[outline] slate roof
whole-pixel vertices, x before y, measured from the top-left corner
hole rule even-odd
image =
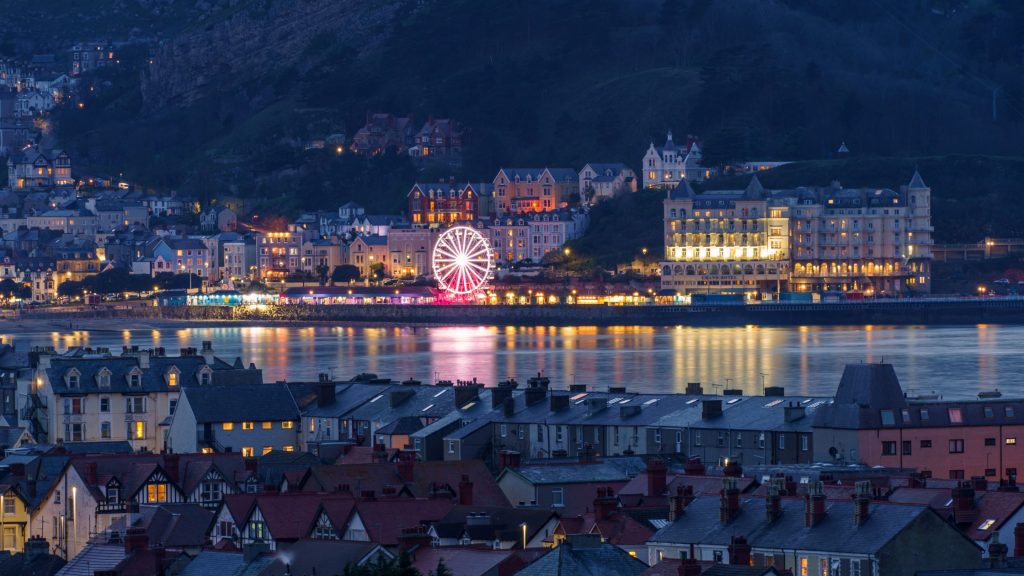
[[[841,554],[875,554],[921,515],[934,513],[928,507],[875,502],[869,503],[869,518],[860,526],[854,525],[854,502],[825,500],[826,517],[811,529],[805,526],[805,504],[803,498],[781,498],[782,513],[778,519],[769,523],[764,512],[764,499],[741,497],[741,511],[733,521],[723,524],[720,520],[720,497],[699,496],[685,508],[681,518],[655,533],[649,541],[653,543],[728,546],[733,535],[743,535],[755,548],[811,550]]]
[[[637,559],[632,557],[624,550],[614,545],[598,543],[594,546],[586,546],[574,545],[570,540],[537,559],[517,573],[518,576],[593,576],[613,574],[621,576],[639,576],[647,569],[647,565]]]
[[[182,392],[194,412],[197,423],[211,423],[253,421],[293,421],[299,419],[299,410],[286,384],[282,383],[252,385],[242,384],[197,386],[185,387]]]
[[[91,441],[89,442],[64,442],[62,445],[64,451],[73,455],[86,454],[132,454],[133,450],[130,441]]]
[[[211,575],[224,576],[257,576],[266,568],[275,561],[274,557],[268,556],[259,556],[250,563],[246,563],[242,553],[204,550],[189,562],[180,573],[180,576],[207,576]]]
[[[924,183],[922,176],[916,168],[909,185],[908,183],[908,189],[925,189],[929,187]]]
[[[832,404],[828,404],[819,409],[814,418],[815,426],[829,428],[853,429],[881,427],[880,409],[898,410],[908,405],[892,364],[848,364],[845,368]]]
[[[195,504],[163,504],[158,506],[140,506],[139,514],[132,526],[141,527],[145,529],[151,545],[176,548],[203,546],[207,541],[207,535],[212,526],[214,519],[213,512]]]
[[[382,435],[406,435],[411,434],[423,428],[423,424],[420,418],[413,416],[405,416],[393,421],[377,430],[376,433]]]
[[[259,576],[282,576],[286,574],[332,574],[339,573],[349,564],[359,564],[380,548],[376,543],[304,539],[289,545],[287,559],[282,555],[276,555],[274,561],[259,572]]]
[[[443,560],[444,564],[451,572],[452,576],[477,576],[487,572],[500,564],[511,556],[513,552],[509,550],[493,550],[465,547],[421,547],[414,552],[413,559],[413,566],[419,570],[421,574],[429,574],[436,571],[439,561]]]
[[[182,356],[150,356],[148,368],[141,368],[140,360],[137,356],[87,355],[80,349],[73,349],[62,355],[50,357],[50,367],[43,369],[55,394],[99,393],[163,392],[174,389],[168,386],[166,376],[173,367],[180,371],[180,388],[200,383],[200,373],[204,366],[211,367],[213,385],[225,381],[235,381],[262,382],[262,373],[258,370],[239,370],[217,358],[211,366],[202,355]],[[79,387],[69,390],[65,377],[73,369],[79,373]],[[141,370],[140,387],[129,387],[129,375],[135,369]],[[99,374],[105,369],[110,371],[110,388],[100,388]]]
[[[73,558],[58,572],[56,576],[94,576],[94,572],[114,569],[125,557],[125,549],[123,544],[102,544],[90,543],[77,555]]]
[[[53,576],[67,563],[63,558],[49,553],[38,556],[28,562],[25,553],[10,554],[5,552],[0,554],[0,576]]]
[[[522,524],[527,524],[527,538],[532,541],[556,514],[550,510],[546,510],[485,506],[456,506],[437,522],[433,525],[438,533],[457,538],[468,532],[471,539],[488,541],[496,539],[503,541],[522,542]],[[488,514],[488,523],[481,525],[472,525],[467,521],[467,517],[474,514]]]
[[[620,466],[607,462],[601,462],[590,464],[551,465],[522,466],[515,469],[507,469],[503,471],[499,479],[506,474],[515,474],[522,477],[532,484],[538,485],[581,483],[626,482],[631,478],[630,474]]]

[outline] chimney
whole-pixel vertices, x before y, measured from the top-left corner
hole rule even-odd
[[[404,388],[403,389],[393,390],[389,392],[389,407],[394,408],[400,405],[415,395],[415,390]]]
[[[570,384],[569,389],[569,393],[579,393],[586,392],[586,384]]]
[[[984,476],[972,476],[971,481],[973,487],[976,492],[982,492],[987,491],[988,487],[988,483]]]
[[[499,465],[502,471],[506,468],[520,468],[521,458],[520,452],[512,450],[503,450],[499,452]]]
[[[739,499],[739,490],[737,480],[731,477],[723,478],[723,487],[720,494],[720,522],[724,524],[729,522],[737,516],[740,510]]]
[[[722,415],[722,400],[702,400],[702,419],[706,420],[716,418]]]
[[[32,536],[26,541],[24,550],[26,563],[30,563],[42,556],[49,554],[49,545],[47,540],[40,536]]]
[[[692,382],[686,384],[685,395],[703,395],[703,390],[701,384],[698,382]]]
[[[138,359],[139,367],[144,370],[149,369],[150,365],[150,350],[143,350],[138,353]]]
[[[84,477],[85,482],[89,485],[95,485],[98,483],[97,462],[88,462],[85,464]]]
[[[802,419],[805,415],[805,407],[795,402],[791,402],[784,408],[784,421],[787,423]]]
[[[599,487],[597,493],[597,497],[594,501],[594,514],[597,521],[607,520],[618,507],[618,502],[614,495],[614,490],[610,487]]]
[[[205,340],[207,341],[202,341],[202,345],[201,352],[204,359],[207,364],[212,366],[215,362],[215,359],[213,350],[212,341]]]
[[[360,493],[360,498],[364,501],[376,501],[375,492],[374,490],[362,490]]]
[[[164,455],[163,462],[164,471],[172,482],[177,483],[179,479],[180,455],[176,453],[169,453]]]
[[[453,387],[455,396],[455,408],[460,409],[472,402],[474,402],[478,399],[480,390],[483,386],[476,384],[465,383],[467,384],[457,385]]]
[[[797,496],[797,484],[793,477],[788,475],[784,477],[784,488],[787,496]]]
[[[778,386],[769,386],[764,389],[764,393],[765,397],[782,397],[785,395],[785,391],[784,387]]]
[[[550,412],[559,412],[569,408],[570,402],[570,396],[567,394],[555,393],[553,392],[549,398]]]
[[[952,489],[952,504],[954,521],[959,526],[964,527],[970,524],[974,519],[971,513],[975,507],[975,491],[971,481],[960,481],[957,486]]]
[[[328,380],[321,379],[317,388],[317,407],[323,407],[328,406],[336,402],[336,388],[334,383],[328,379]]]
[[[819,480],[809,485],[808,491],[805,495],[805,527],[812,528],[824,519],[826,514],[825,507],[825,502],[824,486]]]
[[[768,522],[772,522],[778,519],[781,515],[781,497],[779,489],[777,485],[773,483],[768,486],[768,491],[766,497],[766,518]]]
[[[736,459],[727,459],[725,465],[723,469],[723,474],[724,476],[737,478],[742,477],[743,470],[739,463]]]
[[[990,543],[988,547],[989,559],[989,567],[994,568],[1001,568],[1005,567],[1008,554],[1008,548],[1006,544],[1000,542],[999,537],[999,532],[997,531],[992,534]]]
[[[665,491],[667,484],[667,467],[663,459],[657,458],[652,458],[648,461],[646,470],[647,474],[647,496],[653,497],[662,495]]]
[[[686,505],[685,494],[685,490],[683,486],[676,486],[674,494],[669,496],[669,521],[672,522],[676,521],[682,515]]]
[[[532,386],[524,389],[525,400],[526,406],[532,406],[542,402],[547,394],[547,389],[539,386]]]
[[[702,569],[701,564],[696,560],[691,557],[681,560],[678,570],[678,576],[700,576]]]
[[[698,457],[687,459],[683,469],[685,475],[697,476],[701,476],[705,475],[705,467],[700,458]]]
[[[854,501],[854,522],[855,526],[859,526],[866,522],[869,516],[869,508],[872,490],[872,485],[870,481],[858,481],[855,485],[855,492],[853,497]]]
[[[459,505],[466,506],[473,506],[473,483],[467,474],[462,474],[460,482],[458,486]]]
[[[509,386],[498,386],[490,390],[491,396],[491,405],[492,409],[496,409],[500,407],[503,407],[505,400],[512,397],[514,389]]]
[[[124,537],[124,546],[126,556],[130,556],[134,552],[148,549],[148,536],[144,528],[134,526],[127,528]]]
[[[588,416],[591,416],[600,412],[607,407],[607,398],[589,398],[586,400],[587,412]]]
[[[1016,558],[1024,558],[1024,523],[1017,523],[1014,529],[1014,540],[1015,544],[1014,553]]]
[[[33,477],[27,478],[27,490],[29,497],[34,498],[37,494],[37,479]]]
[[[752,547],[744,536],[740,535],[733,535],[728,547],[729,559],[729,564],[734,565],[751,566]]]

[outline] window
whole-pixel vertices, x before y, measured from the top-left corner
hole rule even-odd
[[[964,470],[949,470],[949,479],[960,480],[964,479]]]
[[[894,412],[891,410],[881,410],[881,422],[882,426],[890,427],[895,426],[895,421]]]
[[[736,447],[738,448],[742,448],[742,433],[738,432],[736,434]]]
[[[1006,418],[1010,418],[1014,417],[1014,407],[1010,406],[1006,406],[1004,410]]]
[[[13,526],[5,526],[3,529],[3,550],[10,552],[15,552],[17,544],[16,541],[17,531],[17,527]]]
[[[262,449],[262,455],[265,455],[269,453],[273,450],[273,446],[264,446]]]
[[[273,423],[269,421],[265,421],[263,422],[262,423],[262,429],[267,430],[268,430],[272,429],[273,425]]]
[[[992,437],[990,437],[984,439],[984,445],[987,446],[995,446],[996,444],[996,439]]]
[[[996,520],[994,519],[986,519],[979,525],[978,530],[981,531],[985,531],[991,528],[995,524]]]
[[[141,414],[146,412],[146,397],[130,397],[126,399],[126,413],[137,413]]]
[[[779,448],[780,450],[785,449],[785,438],[784,434],[779,434]]]
[[[254,422],[242,422],[242,429],[245,430],[253,430],[254,428]]]
[[[983,414],[986,419],[988,419],[993,418],[994,414],[992,408],[990,407],[984,407],[983,410]]]
[[[285,452],[293,452],[296,450],[295,449],[294,445],[284,445],[281,449]]]
[[[882,441],[882,456],[889,456],[896,454],[896,441]]]
[[[992,477],[996,476],[996,469],[988,468],[985,469],[985,474],[983,474],[987,477]]]
[[[456,442],[453,440],[449,440],[448,443],[448,452],[449,454],[453,454],[457,451],[455,449],[456,447]]]
[[[949,453],[964,453],[964,441],[961,439],[950,439],[949,442]]]
[[[170,387],[174,387],[178,386],[179,380],[179,374],[173,371],[168,373],[167,378],[169,388]]]
[[[1005,439],[1005,444],[1008,445],[1015,445],[1016,443],[1016,438],[1014,437],[1009,437]]]
[[[158,503],[167,502],[167,495],[168,485],[165,483],[151,483],[146,486],[146,502],[151,503]]]
[[[921,409],[920,412],[920,420],[925,421],[929,420],[929,411],[926,409]]]
[[[101,397],[99,401],[99,411],[102,413],[110,413],[110,397]]]
[[[15,506],[15,498],[11,497],[3,498],[3,515],[12,515],[16,513]]]
[[[100,426],[101,434],[101,438],[106,439],[111,439],[111,422],[101,422]]]
[[[544,440],[544,425],[537,425],[536,430],[536,438],[538,442],[543,442]]]
[[[281,428],[284,429],[293,429],[294,425],[294,422],[290,421],[285,421],[281,423]]]
[[[222,499],[223,491],[223,483],[218,481],[206,481],[202,483],[200,497],[201,501],[208,502],[219,501]]]
[[[254,455],[254,448],[251,446],[245,446],[244,448],[243,446],[241,452],[243,457],[253,457]]]
[[[923,448],[931,448],[932,446],[932,441],[930,440],[921,440],[920,443],[920,447]]]
[[[902,455],[912,455],[912,441],[904,440],[902,443]]]
[[[507,425],[505,424],[500,424],[499,428],[500,436],[503,438],[507,436]]]
[[[139,387],[141,384],[141,375],[137,373],[132,373],[129,377],[129,387]]]
[[[949,408],[948,411],[950,422],[952,424],[962,424],[962,416],[960,408]]]
[[[799,560],[800,572],[800,576],[809,576],[808,563],[808,558],[802,556]]]
[[[119,502],[119,488],[116,486],[108,486],[106,492],[106,501],[108,504],[117,505]]]
[[[146,438],[146,432],[145,421],[135,421],[133,422],[129,422],[129,438],[138,440]]]
[[[717,563],[721,563],[723,560],[723,551],[721,550],[714,550],[713,553],[713,561]]]
[[[564,488],[553,488],[552,491],[552,506],[557,507],[564,507]]]
[[[801,451],[808,451],[809,449],[809,436],[805,434],[806,435],[801,435]]]
[[[662,433],[661,429],[655,429],[654,434],[654,442],[659,445],[662,441]]]
[[[695,446],[702,446],[702,432],[700,431],[696,431],[695,434]]]
[[[176,399],[172,399],[170,400],[169,401],[169,414],[172,415],[175,413],[178,400]]]
[[[229,431],[233,430],[234,426],[234,423],[230,422],[224,422],[222,425],[222,429],[225,431]]]
[[[1009,477],[1014,477],[1014,479],[1017,475],[1017,469],[1015,468],[1007,468],[1006,471],[1006,476]]]

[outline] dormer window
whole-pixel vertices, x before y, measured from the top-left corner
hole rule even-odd
[[[110,386],[111,371],[104,367],[98,372],[97,377],[97,385],[101,388],[109,388]]]
[[[180,383],[180,371],[177,367],[173,366],[167,371],[166,377],[167,385],[170,387],[177,387]]]
[[[128,386],[134,388],[141,387],[141,378],[142,374],[141,369],[135,368],[128,374]]]
[[[80,373],[77,369],[73,368],[67,372],[66,379],[66,384],[68,388],[72,388],[76,389],[80,387]]]
[[[199,374],[199,381],[200,385],[210,385],[212,382],[212,370],[208,366],[204,366],[201,370]]]

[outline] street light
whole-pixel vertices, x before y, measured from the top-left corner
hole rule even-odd
[[[520,525],[522,529],[523,549],[526,550],[527,548],[527,525],[525,522]]]

